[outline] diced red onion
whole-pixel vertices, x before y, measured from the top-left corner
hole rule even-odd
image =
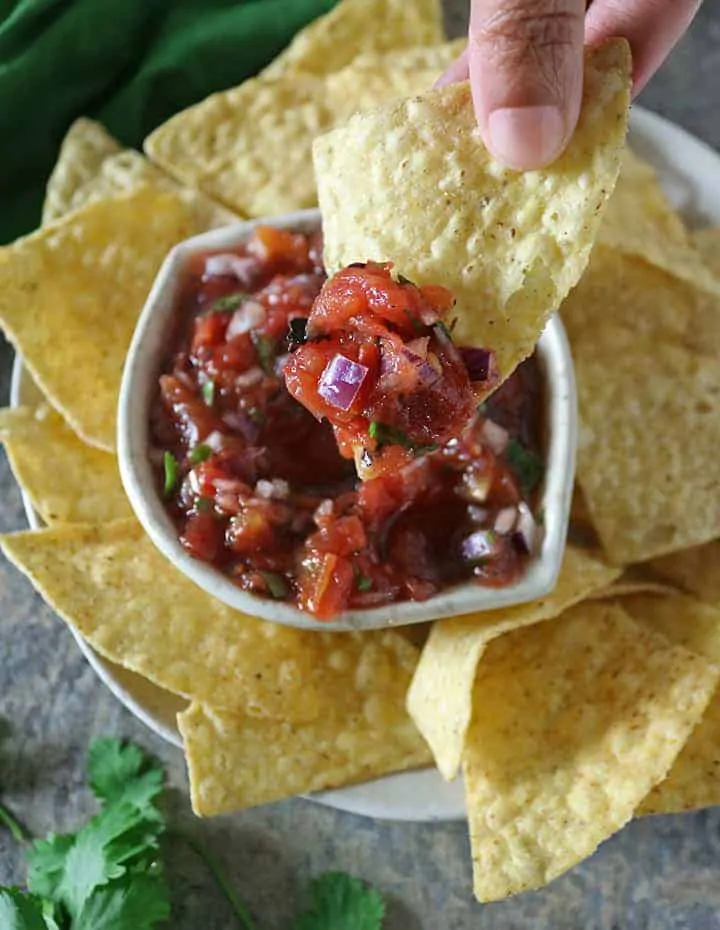
[[[178,381],[191,391],[195,391],[196,386],[193,381],[191,377],[186,372],[180,371],[176,371],[174,374]]]
[[[313,517],[315,521],[322,520],[332,515],[334,510],[334,502],[330,497],[322,501],[315,510]]]
[[[495,531],[501,535],[509,535],[515,527],[519,513],[515,507],[507,507],[500,510],[495,517],[494,526]]]
[[[250,299],[246,299],[242,304],[234,313],[228,325],[226,332],[226,340],[231,340],[237,336],[245,334],[260,327],[265,323],[267,316],[265,308],[257,301]]]
[[[255,491],[258,496],[265,499],[284,500],[288,498],[290,493],[290,488],[288,482],[282,479],[274,479],[270,480],[262,479],[256,482]]]
[[[461,552],[463,559],[469,562],[477,562],[483,559],[496,557],[499,549],[498,540],[495,534],[492,530],[478,530],[464,539],[461,544]]]
[[[228,478],[215,478],[212,483],[217,491],[224,493],[233,493],[236,495],[243,493],[246,489],[246,485],[238,479]]]
[[[257,264],[253,258],[243,257],[230,253],[223,253],[209,256],[205,259],[204,278],[231,276],[245,283],[251,280]]]
[[[481,433],[482,438],[495,455],[501,455],[507,447],[509,442],[509,435],[508,431],[498,424],[489,419],[484,421]]]
[[[249,443],[254,443],[258,438],[260,431],[259,425],[252,420],[247,414],[232,411],[225,413],[222,417],[223,421],[234,431],[239,434]]]
[[[241,509],[241,504],[238,495],[227,492],[217,493],[215,499],[215,503],[218,509],[226,514],[233,515],[237,515]]]
[[[325,401],[333,406],[345,411],[349,410],[356,398],[369,372],[367,367],[353,361],[340,354],[336,354],[326,367],[322,374],[318,383],[318,393]]]
[[[470,380],[474,382],[480,382],[488,380],[492,372],[494,360],[494,355],[491,351],[479,348],[474,348],[460,347],[459,351],[467,370]]]
[[[537,541],[538,534],[537,529],[537,525],[530,509],[525,503],[521,503],[518,507],[518,515],[517,528],[513,536],[513,541],[518,548],[525,553],[530,554],[534,551]]]

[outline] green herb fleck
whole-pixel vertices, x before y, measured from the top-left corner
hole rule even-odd
[[[179,470],[178,462],[170,451],[165,451],[163,456],[164,474],[164,492],[167,497],[173,492],[178,482]]]
[[[289,593],[289,586],[284,576],[277,572],[265,571],[259,571],[265,581],[268,587],[270,595],[275,599],[281,600],[286,598]]]
[[[213,451],[209,445],[200,443],[195,446],[191,451],[188,458],[191,465],[197,465],[205,461],[212,455]]]
[[[213,302],[208,312],[210,313],[227,311],[236,309],[250,296],[244,292],[237,292],[222,297]]]
[[[378,446],[391,445],[399,445],[404,448],[408,449],[412,449],[412,443],[408,436],[402,431],[398,429],[384,424],[378,421],[371,421],[368,431],[370,437],[376,441]]]
[[[506,450],[506,458],[518,479],[525,495],[531,494],[542,480],[544,472],[544,466],[539,456],[526,448],[514,437],[509,443]]]
[[[452,340],[452,333],[450,328],[446,325],[444,321],[441,320],[434,324],[448,339]]]
[[[381,930],[385,909],[384,903],[378,892],[366,885],[360,880],[340,872],[327,872],[312,883],[310,890],[310,904],[307,910],[296,919],[292,926],[293,930]]]
[[[248,409],[247,413],[251,420],[255,423],[259,425],[263,425],[266,421],[266,416],[264,412],[259,407],[253,406]]]
[[[194,509],[199,512],[212,512],[214,504],[211,498],[205,496],[201,496],[194,499]]]
[[[481,416],[486,416],[488,409],[487,402],[482,402],[476,407],[477,413]]]
[[[416,287],[416,283],[404,275],[398,272],[397,279],[398,283],[402,285],[410,285]]]
[[[376,441],[379,447],[390,445],[398,445],[410,451],[415,455],[421,455],[436,451],[438,448],[438,444],[428,444],[424,445],[415,443],[402,431],[398,429],[384,424],[378,421],[371,421],[368,431],[370,437]]]
[[[422,333],[425,328],[421,321],[413,314],[406,310],[405,309],[405,314],[416,333]]]
[[[270,375],[274,375],[274,366],[276,351],[276,346],[274,340],[267,336],[259,334],[252,333],[252,338],[255,348],[259,365],[266,374]]]
[[[353,570],[356,589],[361,592],[366,592],[371,590],[373,586],[372,579],[364,575],[357,564],[353,562]]]
[[[202,395],[206,405],[212,407],[214,403],[215,395],[215,381],[209,380],[202,385]]]

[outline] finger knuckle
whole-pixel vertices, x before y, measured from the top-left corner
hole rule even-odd
[[[494,55],[519,62],[529,54],[546,54],[551,56],[557,51],[575,45],[580,19],[578,13],[568,8],[568,4],[552,0],[530,3],[525,0],[511,0],[474,27],[472,40],[486,49],[491,49]]]

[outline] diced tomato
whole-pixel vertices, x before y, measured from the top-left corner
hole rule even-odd
[[[224,527],[222,522],[216,518],[213,513],[201,511],[191,511],[187,517],[180,541],[192,556],[202,561],[214,563],[222,559],[224,548]]]
[[[322,619],[330,618],[346,606],[354,584],[354,574],[352,563],[347,559],[331,554],[326,554],[306,560],[303,564],[300,576],[299,595],[299,602],[302,608]]]
[[[270,549],[274,541],[275,532],[267,510],[263,508],[247,505],[242,508],[239,514],[231,519],[228,527],[226,541],[229,548],[235,553],[241,555],[247,555]]]
[[[308,547],[319,552],[348,556],[361,550],[367,546],[367,536],[362,522],[358,516],[351,515],[337,519],[320,529],[307,539]]]
[[[193,352],[197,351],[201,346],[216,346],[223,343],[230,319],[231,312],[208,312],[196,318],[191,346]]]

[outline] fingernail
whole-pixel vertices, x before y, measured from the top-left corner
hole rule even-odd
[[[561,110],[554,106],[529,106],[527,107],[503,108],[493,111],[488,118],[488,146],[495,157],[509,167],[521,170],[537,169],[548,164],[561,152],[565,138],[565,121]]]

